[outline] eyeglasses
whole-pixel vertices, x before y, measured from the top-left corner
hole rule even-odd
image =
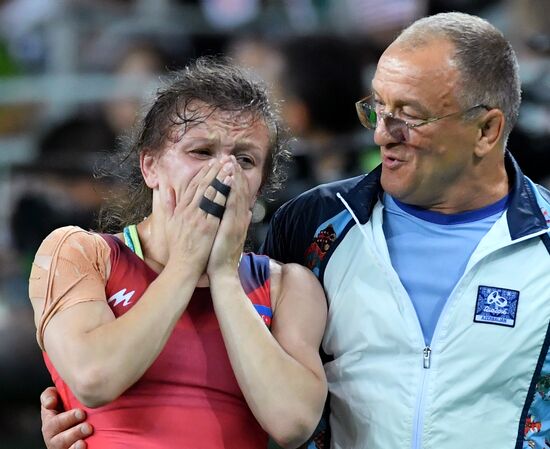
[[[377,111],[375,106],[372,105],[373,96],[370,95],[355,103],[358,116],[361,123],[367,129],[375,130],[380,120],[384,120],[386,128],[391,136],[400,140],[400,141],[407,140],[409,135],[409,130],[453,116],[465,114],[477,108],[482,107],[489,110],[488,106],[481,104],[477,104],[465,110],[455,112],[438,117],[433,117],[426,119],[411,120],[407,121],[396,117],[390,112]]]

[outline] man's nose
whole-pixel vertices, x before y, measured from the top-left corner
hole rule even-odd
[[[377,123],[376,129],[374,131],[374,142],[379,146],[385,146],[394,143],[400,143],[404,141],[405,137],[401,131],[395,128],[395,126],[392,130],[390,125],[389,127],[387,119],[380,119]]]

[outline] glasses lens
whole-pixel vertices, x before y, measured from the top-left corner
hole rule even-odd
[[[406,123],[400,119],[388,116],[389,117],[385,117],[384,122],[388,133],[392,136],[400,141],[407,140],[408,136],[408,132],[409,130]]]
[[[367,104],[365,104],[364,108],[367,119],[369,123],[372,127],[372,129],[376,128],[377,122],[377,114],[374,108],[374,107],[371,106]]]
[[[375,129],[377,122],[377,116],[375,111],[368,103],[364,102],[357,102],[356,107],[357,113],[360,121],[363,126],[369,129]]]
[[[362,125],[367,128],[373,130],[377,129],[378,119],[378,115],[375,108],[369,102],[369,98],[356,103],[356,108],[358,116]],[[406,122],[400,119],[392,117],[391,114],[382,114],[381,117],[383,119],[387,132],[396,139],[400,141],[407,140],[409,129]]]

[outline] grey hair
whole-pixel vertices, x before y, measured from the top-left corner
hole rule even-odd
[[[438,14],[420,19],[404,30],[394,42],[400,44],[419,46],[427,44],[438,38],[446,38],[456,47],[452,59],[460,73],[461,82],[457,98],[462,107],[466,109],[478,104],[500,109],[506,117],[503,138],[505,144],[517,120],[521,98],[521,87],[517,57],[511,45],[497,28],[484,19],[464,13],[452,12]]]

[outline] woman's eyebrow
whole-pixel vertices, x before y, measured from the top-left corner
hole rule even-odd
[[[235,147],[234,146],[235,151],[254,151],[256,152],[260,150],[260,146],[255,143],[250,141],[238,141],[240,142],[236,142]]]

